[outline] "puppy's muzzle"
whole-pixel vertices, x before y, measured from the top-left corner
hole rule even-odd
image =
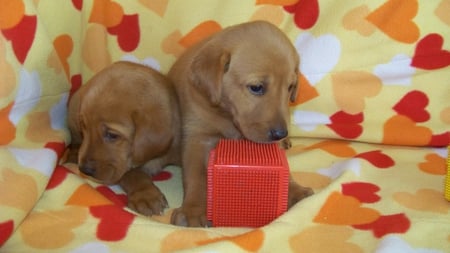
[[[96,165],[92,162],[85,162],[87,163],[80,164],[79,168],[82,173],[89,176],[95,176],[96,171],[95,166]]]
[[[271,129],[269,132],[269,137],[271,141],[278,141],[285,138],[288,134],[288,130],[287,130],[284,128],[274,128],[276,129]]]

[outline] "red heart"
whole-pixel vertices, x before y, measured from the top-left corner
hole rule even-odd
[[[66,178],[69,171],[64,167],[62,166],[57,166],[54,171],[47,185],[46,190],[50,190],[53,189],[62,183],[65,179]]]
[[[354,157],[365,159],[373,165],[379,168],[387,168],[391,167],[395,165],[395,161],[390,157],[388,155],[384,154],[379,150],[375,150],[377,151],[372,151],[359,154]]]
[[[117,35],[117,38],[119,45],[123,51],[128,52],[133,51],[138,46],[140,39],[140,32],[138,15],[136,14],[134,15],[124,15],[120,24],[116,26],[107,29],[109,33],[113,35]]]
[[[8,221],[0,223],[0,248],[2,247],[5,242],[9,239],[13,232],[14,228],[14,224],[13,220],[8,220]]]
[[[162,171],[156,175],[152,176],[152,179],[155,181],[165,181],[170,179],[171,177],[172,179],[172,174],[170,172],[166,171]]]
[[[295,14],[294,15],[294,21],[297,26],[302,29],[308,29],[312,27],[316,22],[318,18],[319,14],[319,8],[318,1],[316,0],[299,0],[296,4],[289,6],[285,6],[284,8],[287,12]]]
[[[427,95],[420,91],[411,91],[402,98],[393,108],[398,114],[406,116],[415,122],[424,122],[430,119],[430,115],[425,109],[429,102]]]
[[[128,229],[135,217],[132,213],[125,211],[122,207],[114,205],[105,205],[101,206],[91,206],[90,211],[92,215],[100,220],[97,229],[97,235],[98,239],[106,241],[117,241],[121,240],[127,236]]]
[[[342,192],[343,194],[348,196],[352,196],[358,199],[360,202],[365,203],[374,203],[379,201],[380,200],[380,196],[376,194],[380,189],[378,186],[370,183],[358,182],[354,182],[352,183],[346,183],[342,184]]]
[[[108,187],[103,185],[101,185],[96,188],[98,192],[99,192],[103,195],[108,199],[117,205],[121,207],[122,207],[126,206],[127,202],[127,198],[126,194],[118,194],[113,191]]]
[[[11,41],[14,52],[19,62],[23,64],[25,60],[33,42],[35,36],[37,20],[36,16],[29,16],[25,15],[22,19],[19,24],[12,28],[3,30],[1,31],[7,40]]]
[[[90,207],[90,211],[93,216],[100,219],[100,222],[97,228],[97,237],[102,240],[109,241],[118,241],[122,239],[126,236],[129,226],[133,221],[135,216],[131,213],[128,212],[123,209],[127,202],[127,196],[124,194],[118,194],[113,191],[107,186],[102,185],[95,188],[107,198],[114,203],[114,205],[92,206]]]
[[[69,100],[67,101],[70,101],[70,99],[77,90],[81,87],[82,83],[82,78],[81,74],[76,74],[78,75],[73,75],[71,78],[71,88],[69,94]]]
[[[77,10],[81,11],[82,9],[83,4],[83,0],[72,0],[72,3]]]
[[[441,35],[433,33],[428,35],[418,42],[415,51],[411,64],[411,66],[428,70],[443,68],[450,65],[450,52],[447,50],[443,50],[442,47],[444,43],[444,39]]]
[[[353,114],[355,115],[349,114],[343,111],[339,111],[330,117],[332,123],[327,125],[330,128],[342,137],[351,139],[356,138],[362,134],[363,128],[359,123],[363,122],[364,118],[363,113]]]
[[[441,134],[435,135],[433,135],[431,140],[429,144],[429,146],[437,147],[441,147],[448,146],[450,143],[450,131],[448,131]]]
[[[65,143],[63,142],[50,142],[45,145],[45,148],[53,150],[57,155],[58,158],[61,158],[65,151],[66,147]]]
[[[408,231],[410,227],[410,221],[405,214],[401,213],[401,214],[388,215],[384,216],[380,216],[377,220],[372,223],[360,225],[353,225],[354,228],[364,230],[371,230],[376,238],[380,238],[387,234],[394,233],[404,233]]]

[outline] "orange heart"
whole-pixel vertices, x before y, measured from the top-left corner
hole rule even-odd
[[[411,20],[417,15],[418,9],[418,5],[417,0],[389,0],[384,4],[367,16],[366,19],[377,27],[390,37],[398,41],[406,43],[412,43],[418,40],[420,33],[418,26]]]
[[[68,59],[72,52],[73,48],[73,43],[72,38],[68,35],[61,35],[55,39],[53,43],[56,52],[61,63],[62,64],[67,77],[71,76],[70,75],[70,69],[68,61]]]
[[[17,25],[22,19],[24,17],[25,11],[25,6],[22,0],[0,0],[0,6],[2,6],[2,8],[0,8],[0,30],[8,29],[13,27]]]
[[[446,107],[448,108],[445,108],[441,111],[440,116],[441,120],[445,123],[450,125],[450,107]]]
[[[302,230],[301,232],[289,238],[289,242],[291,249],[295,252],[363,252],[363,250],[357,245],[351,242],[351,239],[354,233],[353,228],[342,226],[320,225],[316,225]],[[325,242],[327,243],[320,243]]]
[[[29,121],[29,125],[26,131],[26,136],[30,141],[39,142],[43,142],[56,141],[60,140],[63,135],[61,131],[56,130],[52,128],[50,114],[47,112],[32,112],[27,117]],[[40,129],[40,131],[36,131],[36,129]]]
[[[446,170],[446,159],[434,153],[430,154],[427,154],[425,157],[426,161],[421,163],[419,163],[419,169],[423,171],[430,174],[439,175],[445,175],[447,171]]]
[[[259,229],[257,229],[246,233],[231,237],[224,237],[216,238],[199,242],[197,243],[200,245],[221,241],[230,241],[234,243],[238,246],[245,250],[247,252],[257,252],[261,247],[264,241],[264,239],[265,235],[263,231]]]
[[[387,120],[384,125],[384,131],[383,142],[384,144],[405,145],[425,145],[429,143],[432,137],[432,133],[431,130],[425,127],[417,126],[416,123],[409,118],[405,116],[401,115],[396,115]]]
[[[163,17],[168,5],[168,0],[150,0],[152,1],[144,0],[139,0],[140,3],[149,9],[153,11],[161,17]]]
[[[359,71],[346,71],[338,73],[332,75],[333,91],[336,103],[344,112],[351,114],[356,114],[362,112],[365,107],[365,97],[374,97],[379,93],[382,87],[382,82],[378,77],[370,73]]]
[[[66,205],[78,206],[82,206],[87,207],[94,206],[109,205],[113,204],[113,203],[100,193],[89,185],[87,184],[82,184],[75,190],[68,200],[67,199]]]
[[[291,175],[295,182],[296,182],[301,185],[307,187],[305,186],[310,187],[314,189],[322,189],[329,185],[332,181],[330,177],[318,173],[308,172],[303,172],[291,171]]]
[[[163,238],[160,243],[160,252],[173,252],[198,246],[196,242],[209,240],[209,238],[207,230],[193,229],[175,229]]]
[[[161,44],[161,48],[165,54],[171,54],[178,58],[183,52],[186,48],[184,47],[178,43],[182,37],[181,31],[177,30],[168,35],[162,42]]]
[[[12,101],[9,105],[4,108],[0,108],[0,128],[2,129],[2,133],[0,136],[0,145],[5,145],[13,141],[16,135],[16,128],[9,118],[9,115],[11,111],[14,104]]]
[[[293,5],[297,3],[300,0],[256,0],[256,5],[268,4],[272,5],[287,6]]]
[[[30,173],[26,174],[19,173],[11,169],[4,169],[0,170],[0,192],[2,193],[2,197],[0,199],[0,206],[4,205],[28,212],[34,205],[38,199],[39,196],[38,189],[35,179]],[[26,191],[17,192],[16,190],[18,186],[22,187],[26,187]]]
[[[64,209],[58,210],[51,210],[40,212],[39,211],[31,212],[19,228],[21,237],[25,243],[34,248],[41,249],[57,249],[69,243],[75,239],[75,234],[72,230],[83,224],[86,220],[88,216],[88,209],[77,207],[65,207]],[[36,236],[36,228],[40,228],[39,236]],[[64,225],[61,225],[62,220]]]
[[[293,106],[301,104],[306,102],[318,96],[319,94],[315,88],[309,82],[303,74],[299,74],[298,81],[298,85],[297,94],[295,102],[291,102],[290,105]]]
[[[256,10],[253,14],[250,19],[251,21],[256,20],[265,20],[277,26],[281,26],[281,25],[284,20],[285,14],[282,8],[279,8],[279,6],[271,5],[264,5],[266,6],[262,6]]]
[[[333,191],[314,219],[314,222],[326,224],[339,225],[352,225],[365,224],[373,222],[379,218],[380,216],[379,212],[373,209],[361,207],[361,202],[357,199],[353,197],[344,195],[338,192],[334,192]]]
[[[448,202],[442,197],[442,191],[439,191],[431,189],[420,189],[414,194],[406,192],[397,192],[393,194],[393,198],[399,203],[404,206],[415,210],[432,212],[437,213],[446,214],[450,211],[450,206]]]
[[[450,17],[449,13],[450,7],[450,0],[442,0],[438,7],[435,9],[435,13],[438,18],[443,22],[450,26]]]
[[[360,34],[364,36],[368,36],[372,34],[375,30],[375,26],[366,20],[365,18],[369,13],[369,9],[367,5],[362,5],[360,6],[355,8],[348,12],[344,17],[342,21],[343,25],[343,27],[349,30],[355,30]]]
[[[16,77],[14,69],[11,65],[6,59],[7,59],[6,54],[6,50],[5,45],[3,40],[0,40],[0,72],[2,76],[0,80],[0,87],[2,87],[0,90],[0,99],[9,95],[10,95],[11,92],[15,90],[16,86]],[[3,136],[1,136],[0,138],[1,140]]]
[[[101,25],[95,24],[89,27],[86,32],[82,47],[82,56],[84,61],[89,68],[91,70],[95,73],[101,70],[112,62],[110,52],[108,51],[106,34],[104,29]]]
[[[315,144],[306,148],[306,150],[309,150],[319,148],[329,153],[339,157],[352,157],[356,155],[357,154],[355,150],[351,147],[350,148],[349,142],[345,141],[331,140],[326,140]]]
[[[222,29],[220,25],[217,22],[210,20],[199,24],[187,34],[179,40],[179,44],[187,48],[195,44],[199,41],[221,30]]]
[[[94,0],[93,6],[91,11],[91,15],[88,22],[98,23],[103,25],[108,28],[117,26],[122,20],[124,12],[122,7],[117,3],[113,2],[109,0]]]

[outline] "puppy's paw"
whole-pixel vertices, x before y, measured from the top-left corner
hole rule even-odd
[[[171,223],[175,225],[189,227],[205,227],[210,226],[210,225],[207,220],[206,213],[206,209],[205,207],[195,206],[189,206],[183,205],[183,206],[174,210],[171,217]]]
[[[279,145],[281,148],[286,150],[291,148],[292,146],[292,144],[289,138],[286,138],[284,139],[279,142]]]
[[[290,208],[303,199],[310,196],[314,194],[313,190],[312,189],[308,187],[304,187],[292,181],[291,181],[289,185],[288,196],[288,208]]]
[[[168,203],[165,197],[157,187],[151,187],[149,188],[145,188],[128,194],[128,207],[133,210],[139,213],[147,216],[156,215],[162,215],[164,210],[164,209],[168,207]]]

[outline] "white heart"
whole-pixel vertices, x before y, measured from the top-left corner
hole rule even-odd
[[[133,55],[124,55],[122,58],[123,61],[127,61],[144,65],[152,68],[156,70],[160,71],[160,66],[159,62],[155,58],[151,58],[151,57],[143,59],[142,61]]]
[[[340,41],[335,36],[327,34],[316,38],[311,33],[302,33],[297,38],[295,42],[295,46],[300,56],[300,70],[309,82],[313,85],[317,84],[322,78],[332,70],[339,60],[341,51]]]
[[[52,129],[58,130],[62,130],[66,128],[66,124],[67,108],[68,93],[64,93],[61,97],[60,101],[54,106],[50,109],[49,114],[50,112],[51,125]]]
[[[103,244],[99,242],[91,242],[84,244],[77,248],[69,252],[72,253],[81,253],[90,252],[105,253],[109,253],[111,252],[107,245]]]
[[[10,113],[9,117],[12,123],[15,125],[29,112],[33,109],[40,100],[41,94],[41,83],[37,72],[32,72],[30,73],[24,69],[21,69],[20,74],[20,80],[13,107]]]
[[[328,115],[323,114],[311,111],[309,111],[295,110],[292,116],[293,123],[303,130],[309,132],[313,131],[314,130],[320,125],[324,125],[331,124],[331,120],[330,120]]]
[[[432,249],[415,249],[411,246],[405,241],[400,238],[400,237],[392,235],[388,235],[382,239],[377,248],[375,251],[377,253],[395,253],[399,252],[404,253],[442,253],[444,252],[440,251]]]
[[[327,168],[319,169],[317,173],[330,177],[331,179],[335,179],[342,175],[344,172],[348,171],[352,171],[355,175],[359,176],[360,174],[361,164],[359,160],[357,159],[349,159],[351,160],[347,160],[339,162],[334,163],[331,167]]]
[[[23,167],[33,169],[49,177],[50,177],[53,172],[55,166],[57,162],[57,155],[53,150],[45,148],[41,149],[31,149],[13,148],[11,147],[7,149],[14,155],[17,162],[23,166]]]
[[[393,57],[391,61],[385,64],[380,64],[375,67],[373,73],[377,76],[382,80],[384,85],[390,85],[409,86],[411,83],[411,79],[416,70],[410,65],[412,60],[409,56],[400,54]]]

